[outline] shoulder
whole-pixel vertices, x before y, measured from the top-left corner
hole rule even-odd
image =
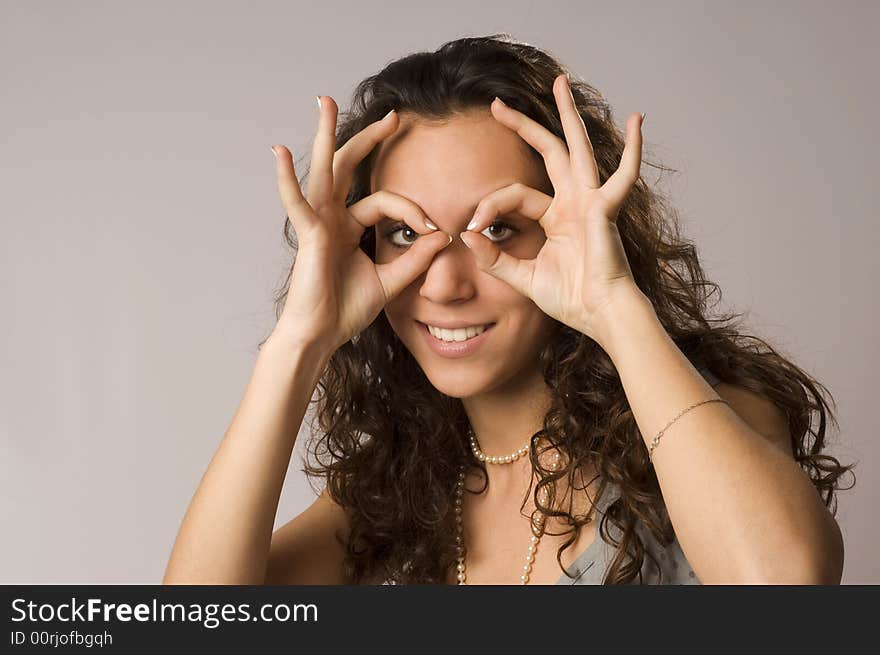
[[[747,388],[723,382],[708,369],[701,360],[696,363],[698,371],[715,390],[716,392],[747,425],[774,444],[793,459],[792,440],[787,418],[782,410],[770,399]]]
[[[740,418],[755,431],[774,444],[793,459],[792,439],[787,418],[781,409],[770,399],[749,389],[740,386],[722,382],[718,382],[714,387],[718,395],[725,400]]]
[[[272,534],[265,584],[346,584],[343,566],[345,550],[342,544],[348,539],[350,527],[346,512],[333,500],[325,489],[307,509]]]

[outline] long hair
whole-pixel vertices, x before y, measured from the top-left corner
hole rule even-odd
[[[316,409],[303,470],[310,478],[324,478],[331,497],[346,510],[351,531],[344,543],[346,571],[351,583],[444,583],[456,564],[454,491],[459,465],[478,469],[488,484],[485,466],[472,457],[467,436],[469,423],[461,401],[435,389],[381,312],[367,328],[332,354],[317,387]],[[618,373],[606,352],[589,337],[556,321],[556,336],[541,354],[542,374],[553,399],[540,431],[531,436],[532,481],[521,505],[534,492],[535,511],[564,519],[570,535],[555,555],[563,573],[562,555],[595,514],[573,515],[571,501],[556,509],[556,481],[565,478],[574,490],[577,472],[591,463],[597,472],[599,497],[613,483],[621,494],[603,513],[596,535],[617,548],[603,584],[629,583],[640,577],[646,555],[658,564],[635,528],[642,523],[661,544],[671,544],[675,536],[653,468]],[[852,468],[823,453],[827,421],[837,422],[825,396],[836,404],[826,388],[760,338],[741,333],[739,312],[709,318],[709,300],[718,285],[705,279],[694,244],[680,234],[678,215],[669,201],[639,178],[620,210],[617,225],[636,284],[650,300],[664,328],[686,357],[703,365],[724,382],[739,385],[771,399],[787,416],[794,458],[809,476],[825,505],[836,515],[837,478]],[[610,106],[599,91],[578,78],[546,52],[503,34],[452,40],[433,52],[420,52],[398,59],[356,86],[349,111],[339,113],[336,148],[392,109],[440,122],[475,108],[485,109],[496,96],[565,140],[551,85],[557,75],[569,73],[572,93],[591,140],[602,183],[619,167],[625,136],[615,127]],[[349,206],[370,194],[371,153],[357,168],[347,200]],[[564,452],[562,468],[545,468],[541,453],[548,448]],[[375,261],[375,228],[365,230],[359,247]],[[275,299],[276,318],[281,316],[292,273],[292,264],[284,286]],[[295,254],[297,245],[289,218],[284,225],[284,238]],[[610,521],[621,534],[619,540],[607,529]],[[543,486],[550,492],[545,504],[539,496]],[[529,151],[543,167],[539,152]],[[645,161],[659,170],[671,169]]]

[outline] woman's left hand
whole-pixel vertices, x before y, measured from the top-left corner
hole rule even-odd
[[[642,141],[640,114],[629,115],[626,126],[626,140],[619,168],[600,186],[599,174],[591,143],[582,119],[577,110],[565,75],[559,75],[554,82],[553,88],[566,140],[561,139],[532,119],[496,99],[491,106],[491,112],[498,121],[516,132],[542,155],[554,192],[553,197],[519,182],[495,191],[481,199],[475,214],[476,223],[460,236],[474,254],[479,268],[502,280],[534,301],[543,312],[601,343],[600,336],[608,333],[604,322],[608,308],[622,296],[643,296],[634,281],[616,224],[619,209],[640,174]],[[497,216],[513,212],[537,220],[545,232],[546,240],[534,260],[519,259],[505,252],[489,239],[478,233],[491,225]]]

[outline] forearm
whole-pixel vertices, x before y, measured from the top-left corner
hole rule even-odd
[[[328,358],[324,350],[294,345],[286,341],[274,342],[270,339],[263,346],[242,400],[232,422],[209,465],[195,493],[183,520],[167,566],[163,584],[261,584],[264,580],[275,515],[296,437],[307,407]]]
[[[770,582],[799,584],[820,583],[818,563],[831,539],[827,511],[808,477],[793,460],[748,425],[725,403],[706,403],[687,412],[670,425],[653,452],[653,463],[669,516],[686,557],[704,583],[753,583]],[[621,303],[606,317],[614,325],[603,345],[614,363],[647,448],[655,436],[684,409],[697,402],[719,396],[669,337],[650,304],[635,298]]]

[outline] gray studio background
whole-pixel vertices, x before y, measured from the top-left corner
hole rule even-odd
[[[844,583],[879,583],[876,460],[880,456],[875,391],[880,360],[876,346],[878,263],[876,65],[880,6],[875,2],[549,2],[500,0],[434,3],[177,2],[1,2],[0,7],[0,168],[0,318],[0,583],[158,583],[184,511],[245,390],[260,342],[274,323],[272,297],[288,266],[271,144],[284,142],[299,158],[309,153],[317,119],[315,94],[329,94],[345,109],[355,83],[400,56],[462,36],[504,32],[549,50],[607,96],[619,127],[630,112],[646,111],[645,156],[681,171],[663,177],[712,280],[723,288],[722,308],[748,312],[747,324],[828,386],[838,403],[841,433],[830,432],[830,453],[847,463],[858,460],[856,488],[840,493],[839,521],[847,544]],[[300,466],[302,432],[280,502],[276,527],[302,511],[314,497]]]

